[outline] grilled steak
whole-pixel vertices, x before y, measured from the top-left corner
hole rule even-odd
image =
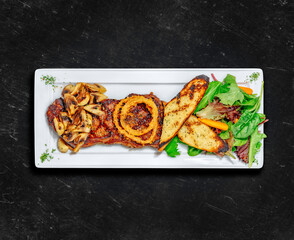
[[[91,130],[88,137],[86,141],[82,147],[88,147],[97,144],[120,144],[128,147],[135,148],[140,148],[144,146],[150,146],[158,148],[162,130],[163,114],[164,107],[162,101],[151,93],[144,95],[131,94],[128,96],[143,96],[149,99],[151,98],[156,105],[158,109],[158,123],[159,127],[157,131],[155,140],[151,144],[147,144],[143,145],[136,142],[130,139],[119,133],[113,121],[113,112],[116,106],[119,102],[119,100],[111,99],[107,99],[103,100],[98,104],[101,104],[101,109],[106,115],[102,118],[92,114],[92,125]],[[138,104],[131,109],[132,114],[128,120],[128,122],[133,129],[139,129],[143,126],[147,127],[151,121],[152,117],[145,104]],[[54,118],[59,116],[60,112],[66,111],[64,107],[63,99],[61,98],[55,100],[49,107],[47,113],[48,122],[53,128],[55,130],[53,122]],[[151,135],[151,131],[139,137],[145,140]]]

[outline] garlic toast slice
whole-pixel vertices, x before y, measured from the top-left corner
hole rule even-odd
[[[161,151],[166,147],[169,142],[177,133],[180,129],[184,123],[195,110],[204,95],[209,83],[209,79],[206,75],[201,75],[196,77],[185,85],[183,89],[177,94],[178,95],[166,104],[164,111],[164,118],[163,122],[162,133],[159,146],[159,151]]]
[[[204,124],[198,120],[196,116],[192,115],[187,119],[187,120],[179,131],[178,134],[179,139],[183,142],[187,144],[196,148],[210,152],[217,153],[225,152],[229,150],[227,143],[220,138],[210,127]]]

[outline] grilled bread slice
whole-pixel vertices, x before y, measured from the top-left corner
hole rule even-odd
[[[187,144],[196,148],[210,152],[217,153],[225,152],[229,150],[227,143],[222,140],[212,129],[198,120],[196,116],[192,115],[191,115],[187,120],[179,131],[178,134],[179,139],[183,142]]]
[[[204,95],[209,83],[209,79],[206,75],[201,75],[196,77],[184,86],[184,88],[179,92],[177,96],[167,103],[164,110],[164,118],[163,122],[162,133],[159,146],[159,151],[161,151],[166,147],[169,142],[177,133],[184,123],[188,118],[194,111]]]

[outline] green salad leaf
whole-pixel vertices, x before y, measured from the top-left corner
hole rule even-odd
[[[249,166],[250,168],[255,161],[256,161],[255,156],[259,149],[260,149],[261,145],[260,141],[264,138],[268,137],[267,136],[258,132],[258,128],[256,128],[250,138],[249,153]]]
[[[198,149],[191,146],[188,146],[188,155],[191,156],[196,156],[200,154],[203,150]]]
[[[260,113],[255,113],[259,110],[261,102],[263,90],[264,83],[262,83],[261,92],[259,97],[257,97],[255,103],[248,107],[242,107],[242,114],[240,118],[237,123],[232,126],[232,132],[235,138],[242,139],[248,138],[254,131],[257,127],[259,123],[263,121],[265,119],[265,115]],[[253,100],[254,98],[250,99]],[[248,96],[245,97],[248,98]]]
[[[249,137],[254,131],[257,127],[261,120],[260,116],[256,113],[247,112],[243,113],[237,123],[232,126],[232,132],[234,137],[240,139],[244,139]]]
[[[249,139],[239,139],[235,138],[235,142],[234,142],[233,146],[242,146],[246,144],[248,140]]]
[[[200,110],[204,108],[208,105],[208,102],[212,102],[215,96],[218,91],[219,87],[223,84],[221,82],[215,81],[214,82],[210,82],[208,87],[205,93],[205,94],[200,102],[196,108],[195,113]]]
[[[219,98],[221,103],[228,105],[235,105],[233,104],[237,102],[239,103],[243,102],[244,98],[244,95],[241,90],[238,86],[236,82],[235,77],[229,74],[228,74],[224,80],[224,84],[221,86],[219,94],[214,95]]]
[[[262,82],[261,91],[260,96],[258,97],[252,97],[250,98],[251,95],[249,95],[244,92],[245,99],[243,103],[242,101],[241,107],[242,105],[242,112],[257,112],[259,110],[261,103],[262,96],[263,92],[264,82]]]
[[[178,150],[178,144],[180,141],[178,137],[176,135],[169,143],[165,148],[165,150],[168,155],[168,156],[173,157],[177,157],[175,156],[180,155],[180,152]]]
[[[222,131],[219,135],[219,137],[223,139],[224,140],[231,138],[230,137],[229,131],[228,130],[226,131]]]
[[[223,131],[218,135],[224,140],[226,140],[230,138],[230,134],[231,128],[233,124],[230,120],[229,122],[225,122],[228,126],[229,128],[227,129],[229,130]]]

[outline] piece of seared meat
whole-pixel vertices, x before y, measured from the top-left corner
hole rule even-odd
[[[158,120],[158,128],[155,140],[151,144],[147,144],[143,145],[136,142],[130,139],[119,133],[113,121],[113,112],[116,106],[119,102],[119,100],[111,99],[107,99],[103,100],[98,104],[101,104],[101,110],[106,114],[102,117],[92,115],[92,125],[91,130],[87,139],[82,147],[88,147],[97,144],[120,144],[128,147],[135,148],[141,148],[144,146],[151,146],[158,149],[162,130],[163,115],[164,107],[162,101],[151,93],[146,95],[130,94],[128,97],[136,95],[137,96],[143,96],[149,99],[151,98],[158,108],[159,115]],[[147,127],[152,118],[152,117],[145,104],[138,104],[131,109],[132,115],[132,119],[129,119],[129,123],[133,129],[139,129],[142,125]],[[47,113],[48,122],[53,128],[55,130],[53,122],[53,119],[58,116],[60,112],[66,111],[64,107],[63,99],[61,98],[55,100],[49,107]],[[152,134],[149,132],[139,137],[141,137],[144,140],[148,138]]]

